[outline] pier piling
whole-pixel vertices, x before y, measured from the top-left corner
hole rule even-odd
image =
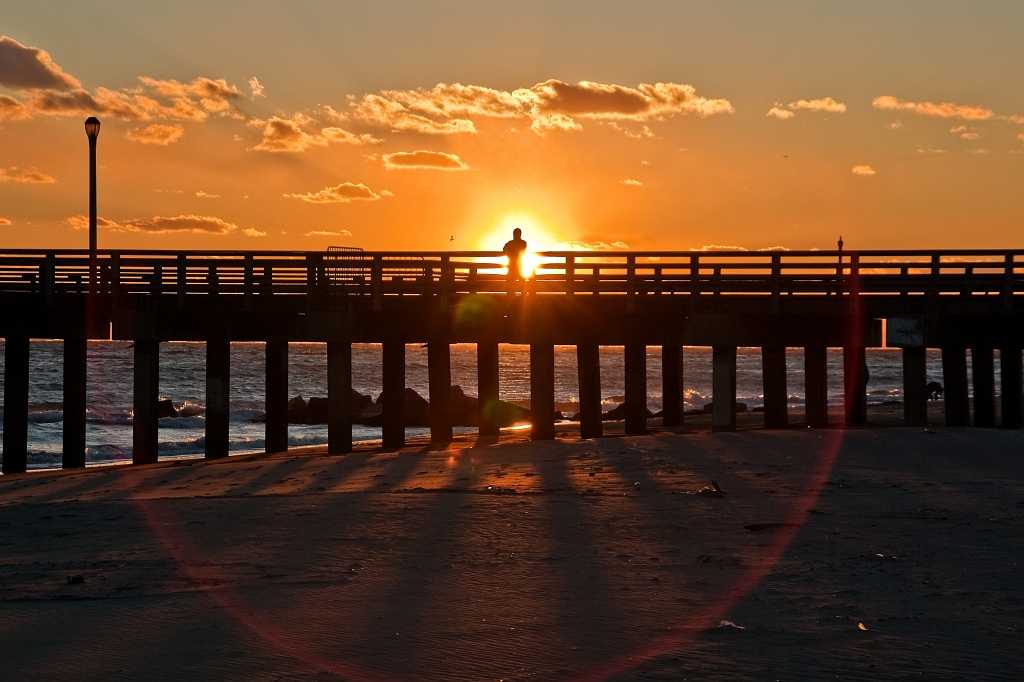
[[[582,438],[597,438],[603,436],[603,421],[602,423],[599,347],[596,343],[586,342],[577,345],[577,362],[580,409],[580,429]]]
[[[647,427],[646,345],[638,340],[627,343],[624,349],[625,389],[625,431],[627,435],[638,435],[646,433]]]
[[[133,373],[133,464],[148,464],[158,461],[159,401],[159,341],[155,339],[135,339],[133,351],[134,360]]]
[[[531,440],[550,440],[554,438],[554,345],[549,341],[535,341],[530,344],[531,427]]]
[[[394,449],[403,447],[405,443],[405,431],[404,418],[406,350],[404,341],[397,338],[390,338],[382,344],[383,383],[382,390],[382,443],[385,448]]]
[[[346,337],[335,337],[327,342],[328,402],[328,453],[333,454],[351,453],[353,444],[352,433],[352,342]]]
[[[995,423],[995,386],[993,352],[992,346],[984,343],[975,343],[971,349],[971,374],[973,393],[973,425],[977,427],[993,427]]]
[[[736,346],[714,346],[712,354],[712,391],[713,395],[712,416],[712,431],[734,431],[736,426],[736,373],[737,351]]]
[[[788,399],[786,369],[786,350],[784,346],[773,345],[762,347],[762,375],[764,402],[764,423],[766,428],[785,428],[788,424]]]
[[[922,427],[927,425],[927,358],[926,349],[922,346],[910,346],[902,349],[902,366],[904,405],[904,423],[908,426]]]
[[[450,345],[445,338],[436,337],[428,343],[428,380],[431,441],[432,445],[445,445],[451,442],[453,434],[449,407],[451,387],[451,374]]]
[[[23,335],[7,335],[5,345],[4,403],[3,422],[3,474],[26,472],[27,465],[29,378],[29,365],[30,343],[28,337]]]
[[[205,423],[205,457],[212,459],[228,456],[229,433],[230,359],[230,342],[225,335],[215,335],[208,339],[206,345],[206,400]]]
[[[271,338],[266,343],[265,426],[265,449],[266,453],[285,452],[288,448],[288,341],[281,338]]]
[[[942,350],[942,361],[944,392],[945,420],[946,426],[966,426],[970,424],[966,359],[966,352],[964,346],[944,346]]]
[[[1000,352],[1001,396],[1001,427],[1006,428],[1021,428],[1024,417],[1022,410],[1022,364],[1021,346],[1011,342],[1003,345]]]
[[[678,343],[662,344],[662,424],[667,427],[680,426],[683,422],[683,349]]]
[[[478,341],[477,345],[478,401],[479,412],[478,419],[478,427],[479,435],[487,437],[497,436],[499,432],[499,424],[496,418],[499,395],[499,352],[497,340],[487,339]]]
[[[811,345],[804,348],[805,379],[805,416],[807,425],[816,428],[828,426],[827,385],[827,348],[823,345]]]
[[[85,467],[86,440],[87,388],[87,343],[83,327],[82,333],[64,339],[63,358],[63,384],[62,417],[63,426],[62,441],[62,467],[67,468],[80,468]]]

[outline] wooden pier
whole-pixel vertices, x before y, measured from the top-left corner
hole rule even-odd
[[[64,339],[64,467],[85,466],[86,339],[134,340],[134,463],[157,460],[159,343],[180,339],[207,343],[206,457],[227,455],[231,341],[265,341],[266,345],[266,449],[287,450],[288,344],[291,340],[327,343],[329,452],[350,452],[351,343],[382,343],[383,441],[386,448],[404,443],[405,343],[428,344],[431,441],[446,443],[453,433],[447,403],[450,382],[450,343],[477,343],[480,406],[491,404],[498,396],[498,343],[530,344],[532,438],[554,437],[554,345],[577,346],[582,437],[601,436],[599,345],[624,345],[626,433],[643,433],[647,429],[645,347],[662,347],[664,426],[682,424],[683,346],[713,347],[713,429],[736,428],[736,347],[762,348],[766,427],[788,426],[785,348],[804,348],[807,424],[827,425],[826,348],[843,348],[845,426],[862,425],[866,419],[865,348],[882,345],[883,321],[887,345],[902,347],[906,424],[923,425],[926,414],[925,349],[942,348],[947,425],[1019,428],[1022,422],[1022,344],[1024,340],[1024,250],[669,252],[543,252],[535,277],[524,284],[506,282],[504,259],[496,252],[370,252],[335,248],[326,252],[100,251],[92,274],[87,250],[0,251],[0,333],[5,339],[3,472],[16,473],[26,469],[30,338]],[[498,432],[492,417],[482,408],[479,431],[488,436]],[[1000,351],[1000,381],[994,381],[993,351]]]

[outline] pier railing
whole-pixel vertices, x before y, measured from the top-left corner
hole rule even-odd
[[[661,295],[832,295],[845,293],[903,295],[1011,295],[1024,293],[1024,249],[1014,250],[736,251],[563,251],[534,253],[535,269],[524,288],[534,294]],[[378,252],[333,248],[325,252],[267,251],[201,251],[105,250],[97,253],[96,292],[109,295],[417,295],[506,292],[509,288],[506,260],[500,252]],[[90,262],[87,250],[0,250],[0,293],[83,293],[89,289]]]

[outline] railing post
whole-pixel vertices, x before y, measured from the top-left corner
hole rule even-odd
[[[781,286],[781,256],[778,254],[772,254],[771,259],[771,286],[772,308],[774,312],[778,312],[780,308]]]
[[[44,305],[48,303],[54,289],[55,281],[55,256],[52,252],[47,254],[43,261],[41,261],[39,268],[39,281],[40,291],[44,300]]]
[[[570,295],[574,294],[575,290],[575,258],[572,254],[565,257],[565,268],[566,292]]]
[[[187,258],[186,254],[178,254],[176,261],[177,269],[176,273],[177,295],[177,301],[179,309],[183,308],[187,291]]]
[[[252,298],[254,286],[254,257],[250,254],[245,256],[243,270],[243,287],[244,305],[247,310],[252,306]]]
[[[29,364],[30,344],[28,336],[24,334],[10,334],[6,337],[4,363],[3,450],[2,473],[7,474],[26,472],[27,462],[28,407],[29,393]]]
[[[273,266],[269,263],[264,263],[263,270],[262,289],[261,293],[265,296],[271,296],[273,293]]]
[[[931,263],[929,285],[927,294],[929,298],[934,298],[938,296],[939,292],[939,279],[941,272],[941,254],[933,254],[931,257]]]
[[[1011,308],[1015,291],[1015,258],[1013,253],[1004,255],[1004,278],[1002,295],[1004,308]]]
[[[219,294],[219,277],[217,267],[215,263],[211,263],[208,267],[207,280],[209,295],[215,295]]]
[[[162,292],[162,283],[163,279],[162,264],[158,262],[154,264],[150,282],[150,293],[154,296],[160,296]]]
[[[697,298],[700,294],[700,272],[699,255],[695,254],[690,256],[690,300],[691,306],[696,303]]]
[[[374,255],[372,260],[371,283],[371,289],[373,301],[373,306],[375,310],[379,310],[381,306],[381,292],[383,277],[383,263],[382,256],[378,255]]]
[[[120,265],[120,253],[113,253],[110,258],[111,266],[111,291],[113,308],[117,310],[121,296]]]

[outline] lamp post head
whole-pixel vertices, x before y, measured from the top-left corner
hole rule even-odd
[[[98,118],[91,116],[85,120],[85,130],[90,141],[94,141],[97,139],[100,129],[101,124]]]

